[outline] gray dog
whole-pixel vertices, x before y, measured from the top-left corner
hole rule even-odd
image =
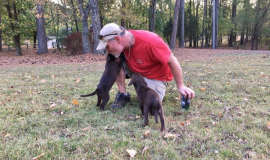
[[[147,84],[140,73],[134,73],[128,85],[130,85],[129,86],[133,84],[135,88],[137,94],[137,98],[140,104],[142,115],[143,113],[144,119],[144,125],[145,127],[148,123],[148,116],[149,112],[156,117],[155,118],[156,123],[158,123],[158,119],[157,115],[161,116],[160,117],[161,125],[161,131],[165,131],[166,130],[165,125],[164,115],[162,103],[160,99],[158,94],[153,90],[151,88],[147,87]]]

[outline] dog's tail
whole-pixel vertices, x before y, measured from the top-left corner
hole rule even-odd
[[[80,97],[87,97],[92,96],[96,94],[97,94],[97,90],[95,90],[95,91],[89,94],[84,95],[80,95]]]

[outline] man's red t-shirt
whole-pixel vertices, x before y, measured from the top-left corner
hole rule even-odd
[[[163,81],[170,81],[174,78],[173,77],[171,70],[167,62],[168,62],[171,51],[167,44],[163,41],[161,37],[156,34],[152,32],[140,30],[128,30],[134,35],[135,39],[135,44],[131,49],[129,55],[129,49],[124,50],[125,55],[127,59],[126,60],[127,64],[131,71],[140,73],[143,76],[149,79],[153,79]]]

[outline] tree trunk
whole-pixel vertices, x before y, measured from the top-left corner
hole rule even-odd
[[[212,49],[217,49],[218,47],[218,42],[217,44],[218,40],[217,38],[218,28],[218,12],[219,4],[219,0],[213,0],[213,29],[212,36],[213,34],[212,43]]]
[[[246,30],[246,34],[245,43],[245,47],[248,42],[248,38],[249,32],[248,26],[247,24]]]
[[[121,12],[122,16],[121,14],[122,18],[121,16],[121,26],[124,28],[126,28],[126,18],[125,20],[126,14],[126,10],[125,12],[126,8],[126,4],[124,0],[121,1],[122,5],[121,10],[122,14]]]
[[[37,54],[49,53],[48,52],[47,41],[45,27],[44,11],[43,6],[43,0],[39,0],[37,1],[36,2],[36,10],[37,8],[36,17],[36,22],[37,30],[36,28],[37,33],[38,43],[38,49]]]
[[[13,3],[13,15],[12,14],[11,8],[9,4],[6,5],[7,9],[10,22],[10,26],[12,30],[12,31],[16,31],[20,29],[16,27],[15,26],[15,25],[13,21],[17,21],[18,23],[18,17],[17,12],[16,5],[17,4]],[[18,56],[22,55],[21,51],[20,38],[20,33],[17,33],[17,34],[13,36],[13,40],[15,45],[16,51],[16,56]],[[14,15],[14,18],[13,16]]]
[[[89,36],[88,19],[90,9],[90,5],[88,3],[85,9],[84,7],[83,9],[82,0],[77,0],[80,11],[82,20],[82,38],[83,48],[83,52],[84,54],[92,52],[91,51],[91,49],[89,40]]]
[[[188,23],[189,28],[193,28],[192,27],[192,4],[191,0],[190,0],[189,4],[189,8],[188,12],[189,16],[189,25]],[[189,47],[192,47],[192,39],[193,31],[190,29],[189,34]]]
[[[244,43],[244,31],[242,31],[241,34],[240,45],[243,45]]]
[[[149,31],[154,32],[155,28],[155,22],[156,8],[156,0],[151,0],[151,2],[150,9],[151,7],[150,11],[150,13],[151,11],[150,16]]]
[[[198,0],[197,0],[196,11],[196,28],[199,28],[199,18],[197,17],[199,17],[198,13],[199,13],[198,9],[199,10],[200,1]],[[199,37],[199,35],[197,31],[195,33],[195,38],[193,39],[195,39],[194,43],[194,47],[198,47]]]
[[[207,0],[204,0],[204,6],[203,21],[202,35],[201,38],[201,48],[204,48],[204,43],[205,29],[205,20],[207,13]]]
[[[255,11],[256,9],[255,18],[255,22],[253,30],[252,41],[251,50],[254,50],[254,46],[257,51],[258,47],[258,39],[261,33],[261,30],[266,20],[265,17],[267,17],[267,13],[269,12],[270,7],[270,3],[269,1],[266,5],[265,4],[263,8],[261,8],[261,0],[258,0],[256,3]]]
[[[184,48],[184,19],[185,9],[184,11],[185,4],[184,0],[180,0],[180,39],[179,46],[180,48]]]
[[[2,30],[0,28],[0,53],[2,50]],[[1,21],[1,12],[0,15],[0,27],[2,22]],[[0,5],[0,11],[2,7]]]
[[[71,1],[71,3],[73,14],[73,19],[76,29],[77,32],[79,32],[78,24],[77,19],[77,15],[76,17],[77,12],[76,14],[77,9],[74,5],[73,0],[69,0]]]
[[[93,44],[94,42],[93,47],[94,45],[93,49],[93,53],[95,54],[100,53],[104,53],[104,51],[102,50],[96,50],[97,46],[98,46],[99,42],[98,36],[101,29],[99,14],[99,9],[97,0],[89,0],[90,4],[91,12],[92,23],[93,29]]]
[[[177,32],[178,20],[179,10],[180,4],[180,0],[176,0],[175,6],[174,13],[173,25],[171,38],[170,49],[175,49],[176,38]]]
[[[236,32],[232,27],[231,31],[229,45],[229,47],[232,47],[234,42],[235,45],[236,41],[235,43],[236,39]],[[232,15],[231,20],[233,25],[235,26],[234,18],[236,17],[236,1],[238,0],[233,0],[232,9]]]
[[[35,50],[36,46],[36,44],[37,40],[36,42],[37,38],[37,31],[33,31],[33,47]]]

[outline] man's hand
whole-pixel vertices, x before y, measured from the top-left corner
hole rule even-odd
[[[195,92],[191,89],[183,85],[178,88],[179,93],[185,96],[186,97],[187,95],[188,99],[193,99],[195,96]]]

